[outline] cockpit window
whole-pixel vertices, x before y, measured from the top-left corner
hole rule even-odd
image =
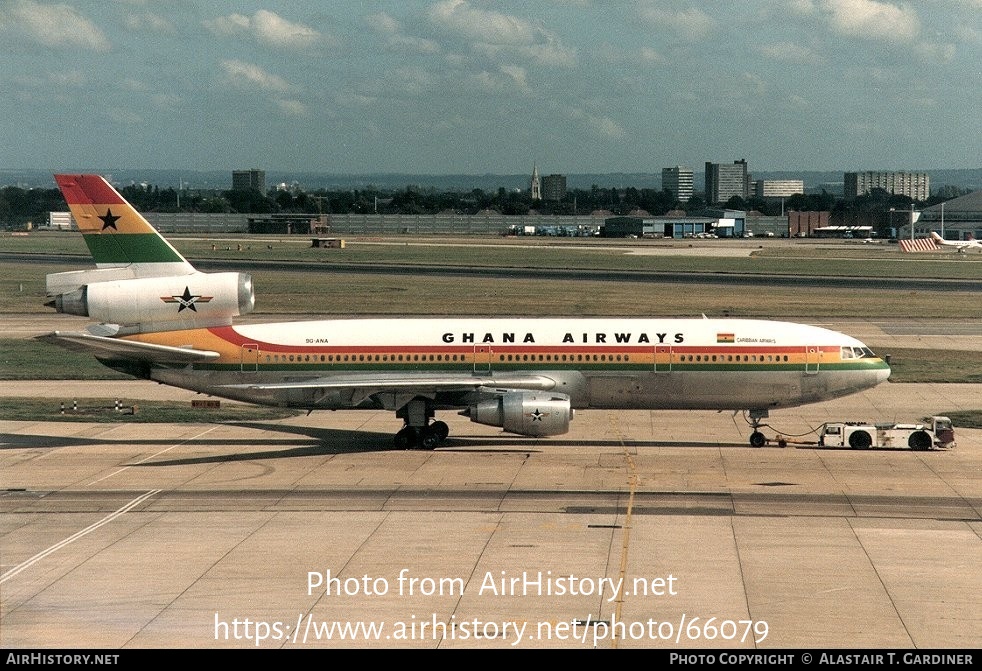
[[[875,353],[867,347],[841,347],[841,357],[843,360],[865,358],[876,358]]]

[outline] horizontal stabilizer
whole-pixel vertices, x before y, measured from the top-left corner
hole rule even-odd
[[[182,364],[199,362],[216,359],[220,356],[217,352],[180,347],[168,346],[94,335],[83,332],[57,332],[37,337],[41,341],[50,342],[70,350],[87,352],[98,357],[124,358],[131,360],[168,364]]]

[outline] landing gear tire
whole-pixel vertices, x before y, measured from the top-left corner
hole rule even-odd
[[[403,427],[394,437],[394,444],[397,449],[414,449],[416,446],[418,437],[416,429],[411,427]]]
[[[420,448],[427,450],[432,450],[438,447],[442,440],[437,432],[435,431],[433,426],[430,426],[422,431],[419,443]]]
[[[436,448],[449,434],[449,426],[443,421],[433,421],[435,409],[432,400],[422,397],[415,397],[400,407],[396,412],[396,416],[404,420],[404,427],[394,436],[394,442],[397,449],[420,449],[431,450]]]
[[[437,421],[425,427],[419,428],[406,426],[393,436],[396,449],[406,450],[415,449],[432,450],[438,447],[449,436],[449,427],[445,422]]]
[[[763,447],[766,443],[766,438],[764,434],[758,431],[754,431],[750,436],[749,441],[751,446],[756,448]]]
[[[449,436],[449,427],[444,421],[433,421],[428,428],[428,429],[436,434],[441,442]]]

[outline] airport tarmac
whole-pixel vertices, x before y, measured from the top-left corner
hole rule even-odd
[[[398,421],[389,412],[318,412],[281,421],[186,424],[0,422],[0,646],[7,648],[346,648],[978,648],[982,635],[982,430],[957,429],[957,448],[941,451],[823,449],[813,444],[752,449],[743,417],[714,412],[584,411],[577,414],[567,435],[544,439],[515,437],[444,412],[452,433],[445,447],[433,452],[394,450],[389,446]],[[771,413],[769,434],[804,434],[827,420],[912,421],[929,414],[979,407],[979,385],[885,384],[852,397]],[[109,383],[112,396],[193,398],[189,393],[137,381]],[[83,383],[27,384],[34,395],[101,395],[99,384]]]

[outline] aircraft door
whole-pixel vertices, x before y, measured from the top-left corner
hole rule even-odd
[[[245,343],[241,345],[240,354],[240,368],[241,372],[257,372],[259,363],[260,351],[259,347],[257,343]]]
[[[815,375],[819,372],[822,354],[821,347],[808,345],[805,349],[805,374]]]
[[[655,372],[670,372],[672,367],[672,360],[673,358],[672,347],[668,345],[656,345],[654,348],[654,353],[653,368]]]
[[[490,345],[484,344],[474,346],[473,372],[484,374],[491,372],[491,359],[492,353]]]

